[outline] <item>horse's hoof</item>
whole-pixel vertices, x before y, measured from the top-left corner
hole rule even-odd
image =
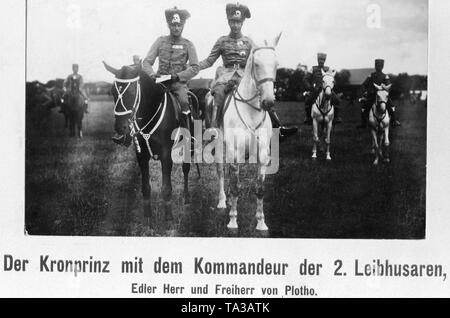
[[[170,222],[174,220],[174,218],[171,205],[170,204],[166,204],[164,208],[165,220],[166,222]]]
[[[150,217],[144,217],[144,225],[149,228],[152,226],[152,220],[151,222],[152,218]]]
[[[390,159],[389,158],[385,158],[384,161],[384,163],[390,163]]]
[[[373,162],[373,165],[376,166],[378,165],[378,160],[377,160]]]
[[[171,230],[167,230],[165,233],[167,237],[174,237],[178,236],[178,234],[177,230],[173,229],[169,229]]]
[[[331,161],[332,159],[330,155],[328,154],[327,153],[326,159],[327,161]]]
[[[313,159],[317,159],[317,154],[315,153],[314,152],[311,158]]]
[[[226,209],[227,205],[226,207],[226,200],[224,199],[225,200],[220,200],[217,206],[218,209]]]
[[[231,219],[227,226],[228,229],[230,230],[234,230],[238,229],[238,227],[237,220],[235,219]]]
[[[264,221],[260,221],[257,223],[256,230],[262,232],[268,231],[268,228]]]

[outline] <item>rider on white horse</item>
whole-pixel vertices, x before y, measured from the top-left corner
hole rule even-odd
[[[323,72],[327,72],[331,69],[325,65],[327,54],[323,53],[318,53],[317,56],[318,65],[313,67],[311,71],[307,74],[305,78],[304,83],[309,94],[305,101],[305,119],[304,123],[310,125],[312,124],[311,112],[312,106],[316,101],[317,98],[322,90],[322,84]],[[342,122],[342,120],[339,116],[339,107],[340,101],[338,97],[334,91],[332,91],[331,102],[334,107],[335,111],[335,122],[338,123]]]
[[[363,95],[365,98],[365,102],[362,106],[361,117],[361,125],[357,128],[364,128],[367,126],[367,122],[370,110],[374,102],[376,97],[377,91],[374,85],[380,86],[382,85],[387,86],[391,85],[391,81],[389,76],[383,72],[384,64],[384,60],[380,59],[375,59],[375,71],[366,79],[362,85],[364,91]],[[402,125],[396,118],[395,108],[390,98],[388,98],[387,106],[393,127]]]
[[[236,4],[226,4],[226,12],[229,26],[231,31],[229,35],[220,37],[215,44],[209,56],[204,60],[199,63],[200,70],[206,69],[214,65],[217,59],[222,56],[223,62],[223,66],[218,67],[215,80],[212,84],[212,88],[211,93],[214,97],[213,126],[217,127],[217,119],[220,118],[226,96],[242,79],[248,58],[255,46],[252,40],[248,37],[243,35],[241,32],[244,20],[251,17],[250,11],[247,6],[238,3]],[[295,127],[287,127],[283,126],[279,118],[273,109],[268,111],[274,127],[280,129],[280,136],[289,136],[295,134],[299,128]]]

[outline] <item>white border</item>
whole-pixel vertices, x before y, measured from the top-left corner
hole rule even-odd
[[[373,258],[388,259],[392,262],[442,264],[450,272],[450,213],[449,209],[450,155],[449,139],[450,133],[449,76],[450,28],[448,22],[450,5],[448,1],[430,0],[429,57],[429,82],[427,160],[427,212],[426,239],[417,241],[365,240],[259,239],[130,238],[72,237],[37,237],[24,235],[24,145],[25,21],[25,1],[2,0],[0,13],[1,42],[0,57],[0,100],[1,114],[0,134],[3,138],[1,144],[0,195],[2,206],[0,214],[0,257],[9,254],[32,260],[30,270],[24,273],[4,272],[0,267],[0,296],[7,297],[100,297],[137,297],[129,292],[132,281],[158,285],[170,283],[188,286],[192,284],[237,284],[249,286],[265,286],[282,287],[289,284],[307,285],[316,289],[321,297],[450,297],[449,278],[445,282],[435,278],[399,278],[395,279],[377,278],[337,278],[332,276],[334,259],[343,259],[347,264],[355,258],[370,262]],[[282,277],[253,277],[197,276],[191,275],[193,260],[198,255],[214,261],[258,261],[262,257],[271,262],[288,262],[290,267],[289,275]],[[82,274],[75,278],[72,274],[51,274],[38,272],[38,259],[40,254],[49,254],[56,258],[87,258],[91,255],[99,259],[109,259],[114,265],[112,274]],[[171,260],[184,261],[184,275],[157,275],[151,273],[151,262],[158,256]],[[120,260],[132,259],[136,256],[143,256],[146,266],[146,274],[123,275],[118,272]],[[325,265],[324,271],[320,277],[300,277],[295,269],[297,263],[305,258]]]

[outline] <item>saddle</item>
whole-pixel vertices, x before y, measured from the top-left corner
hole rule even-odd
[[[172,104],[174,109],[174,111],[176,118],[177,124],[180,125],[181,107],[181,106],[178,100],[174,94],[169,91],[167,93],[169,98],[172,100]]]

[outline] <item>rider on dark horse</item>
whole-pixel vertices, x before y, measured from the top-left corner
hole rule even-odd
[[[375,101],[377,92],[374,84],[379,85],[390,85],[391,83],[390,77],[387,74],[383,73],[384,64],[384,60],[380,59],[375,59],[375,71],[366,79],[362,85],[362,89],[365,90],[363,94],[365,101],[362,106],[361,117],[361,125],[357,128],[363,128],[367,127],[367,123],[369,115],[370,110]],[[400,122],[396,118],[395,108],[390,98],[388,98],[387,107],[391,120],[393,126],[401,126]]]
[[[241,32],[244,20],[251,17],[250,11],[247,6],[240,4],[226,4],[226,13],[231,32],[230,34],[219,38],[215,44],[209,56],[204,60],[199,63],[200,71],[213,66],[217,59],[222,55],[223,65],[217,68],[216,77],[212,85],[211,93],[214,98],[214,103],[217,111],[212,119],[213,126],[217,127],[217,119],[222,116],[221,112],[225,102],[226,96],[242,79],[248,58],[252,50],[255,46],[252,40],[248,37],[243,35]],[[297,132],[297,127],[287,127],[283,126],[279,118],[272,108],[269,112],[274,128],[280,127],[280,136],[290,136]]]
[[[310,125],[312,124],[312,120],[311,115],[312,106],[318,97],[322,89],[322,80],[323,76],[322,71],[327,72],[329,71],[329,67],[324,65],[328,54],[322,53],[317,54],[318,65],[313,67],[311,72],[306,75],[304,83],[309,94],[305,101],[305,119],[304,123]],[[334,107],[335,111],[335,116],[334,123],[340,123],[343,121],[339,116],[340,109],[339,108],[340,101],[335,92],[333,90],[331,99],[332,98],[331,102]]]
[[[161,75],[171,75],[171,80],[166,84],[170,92],[174,94],[180,103],[182,115],[181,116],[181,126],[191,131],[192,123],[192,117],[189,103],[187,81],[191,79],[197,75],[199,71],[198,60],[196,50],[192,42],[186,39],[181,36],[183,31],[186,20],[190,17],[189,11],[178,9],[175,7],[165,11],[165,15],[171,35],[159,37],[153,45],[142,63],[144,72],[150,76],[154,80]],[[156,74],[152,68],[157,57],[159,60],[159,68]]]
[[[79,68],[78,64],[73,64],[72,67],[73,73],[66,78],[64,82],[63,87],[65,91],[63,97],[64,102],[62,107],[67,107],[68,98],[70,94],[79,94],[83,97],[84,101],[83,107],[85,113],[88,113],[88,100],[86,96],[83,92],[83,88],[84,84],[83,82],[83,78],[78,72]],[[62,109],[60,112],[64,112],[66,110]]]

